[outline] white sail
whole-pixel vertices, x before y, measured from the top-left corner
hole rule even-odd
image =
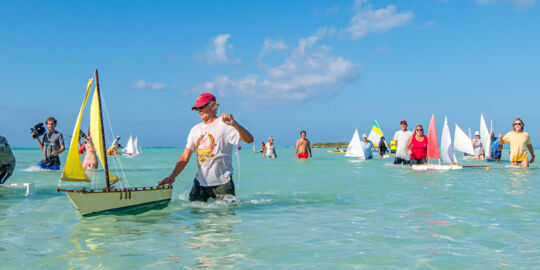
[[[484,119],[483,114],[481,114],[480,125],[480,135],[482,144],[484,151],[485,156],[486,158],[490,157],[491,153],[491,136]]]
[[[469,136],[467,136],[463,130],[456,124],[455,126],[454,143],[454,149],[465,153],[472,154],[473,154],[474,151],[472,146],[472,142]]]
[[[366,158],[363,150],[358,132],[358,130],[356,129],[350,142],[348,146],[347,151],[345,155],[347,157],[357,157],[362,159]]]
[[[133,155],[135,152],[134,144],[133,141],[131,133],[130,136],[126,145],[123,152],[125,154]]]
[[[448,164],[456,164],[457,160],[452,145],[450,133],[448,125],[447,118],[445,117],[444,125],[443,128],[441,138],[440,157],[442,162]]]
[[[139,155],[141,153],[139,144],[138,143],[138,137],[135,137],[134,142],[133,140],[134,155]]]

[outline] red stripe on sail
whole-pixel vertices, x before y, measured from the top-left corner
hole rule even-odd
[[[439,154],[439,150],[437,134],[434,115],[432,115],[432,116],[429,127],[428,136],[427,157],[428,158],[434,159],[438,159],[440,158]]]

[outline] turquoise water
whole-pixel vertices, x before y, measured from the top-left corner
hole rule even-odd
[[[33,167],[40,158],[39,150],[15,150],[17,169],[7,183],[33,182],[36,186],[35,192],[26,198],[17,190],[0,190],[0,253],[3,269],[129,269],[160,269],[166,268],[185,269],[349,269],[357,268],[410,269],[538,269],[540,264],[540,200],[538,195],[540,171],[535,162],[530,170],[507,168],[505,164],[490,164],[492,169],[466,169],[448,172],[413,172],[407,167],[390,165],[391,159],[360,161],[346,158],[341,154],[331,154],[322,149],[314,149],[314,159],[307,161],[293,160],[293,149],[277,149],[278,159],[264,159],[247,149],[239,151],[239,166],[235,156],[235,178],[238,201],[231,203],[218,202],[194,203],[186,199],[196,171],[194,159],[175,182],[172,201],[167,208],[132,216],[105,215],[92,217],[81,217],[64,194],[55,192],[61,172],[39,171]],[[183,149],[144,149],[143,156],[121,159],[131,185],[151,185],[169,174]],[[464,165],[484,165],[481,161],[465,160]]]

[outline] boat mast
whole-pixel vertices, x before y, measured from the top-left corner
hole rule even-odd
[[[103,145],[102,150],[103,148],[103,153],[104,161],[103,159],[107,190],[111,189],[110,188],[109,171],[106,152],[105,147],[105,140],[103,124],[103,120],[101,104],[100,91],[98,74],[98,70],[96,68],[95,72],[96,84],[96,89],[97,93],[100,117],[101,131],[101,133]]]

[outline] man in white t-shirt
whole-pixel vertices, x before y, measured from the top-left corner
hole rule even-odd
[[[406,147],[411,136],[413,135],[412,132],[407,130],[407,121],[405,120],[401,120],[400,124],[401,130],[396,131],[393,137],[393,140],[397,141],[397,146],[394,164],[409,164],[410,162],[410,156],[406,149]]]
[[[221,199],[226,195],[235,195],[234,184],[232,180],[232,155],[233,145],[237,145],[241,140],[247,143],[252,143],[253,139],[252,135],[234,119],[232,115],[224,113],[219,117],[217,117],[218,104],[215,97],[209,93],[203,93],[198,97],[192,110],[197,110],[202,122],[194,126],[189,133],[185,150],[177,162],[175,167],[170,176],[163,179],[159,184],[163,185],[175,183],[175,178],[180,174],[188,163],[193,152],[197,154],[198,171],[195,177],[193,186],[189,196],[190,201],[206,201],[210,198]]]

